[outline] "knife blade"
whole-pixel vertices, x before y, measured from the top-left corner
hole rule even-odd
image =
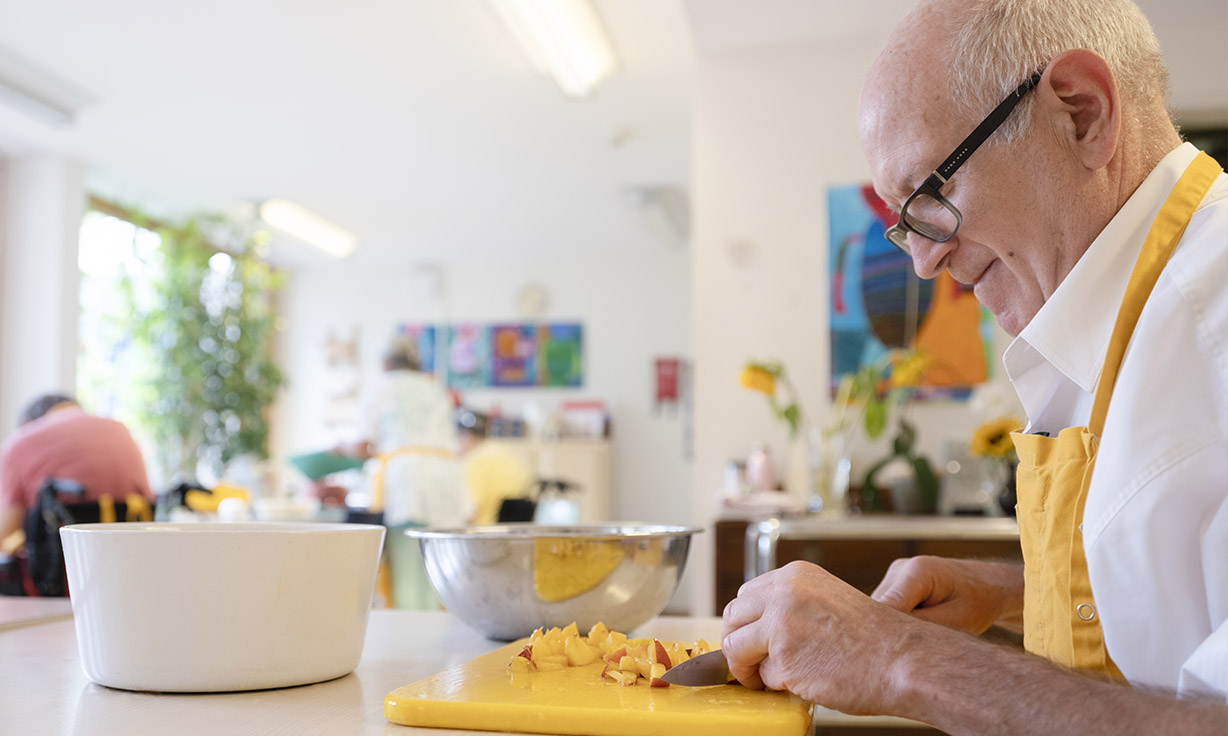
[[[700,686],[723,685],[731,681],[732,677],[723,651],[718,649],[698,656],[681,663],[667,670],[660,679],[673,685],[688,686]]]

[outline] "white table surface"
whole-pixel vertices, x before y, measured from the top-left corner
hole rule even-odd
[[[65,598],[51,598],[0,596],[0,630],[35,625],[53,620],[64,620],[71,619],[71,602]]]
[[[0,628],[0,731],[9,736],[72,734],[94,736],[156,734],[339,734],[385,734],[391,736],[481,734],[485,732],[409,728],[388,723],[381,712],[386,693],[504,645],[472,632],[451,615],[441,612],[374,610],[371,615],[361,662],[354,673],[328,682],[300,687],[241,693],[207,694],[154,694],[114,690],[90,682],[80,666],[73,620],[50,615],[17,628]],[[640,631],[664,639],[719,641],[720,618],[661,617],[646,624]],[[816,708],[816,725],[914,725],[909,722],[891,718],[856,718]]]

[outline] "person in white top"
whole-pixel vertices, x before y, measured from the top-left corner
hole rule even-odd
[[[417,348],[411,340],[398,336],[392,339],[383,356],[383,371],[364,402],[361,430],[365,439],[356,449],[356,455],[371,460],[372,482],[381,486],[385,524],[394,527],[408,523],[427,526],[450,527],[464,525],[471,511],[458,458],[459,442],[453,419],[453,403],[447,392],[433,376],[421,370]]]
[[[1130,0],[926,0],[894,31],[861,90],[860,131],[877,192],[902,215],[887,237],[912,256],[918,275],[932,278],[944,270],[968,285],[1015,339],[1003,360],[1030,420],[1020,437],[1020,525],[1025,565],[922,557],[895,562],[873,596],[866,597],[813,564],[794,563],[745,584],[725,610],[723,644],[733,674],[747,686],[788,689],[816,703],[848,712],[897,715],[927,722],[953,734],[1144,733],[1221,734],[1228,732],[1228,274],[1228,179],[1214,162],[1181,139],[1167,109],[1167,72],[1150,24]],[[995,624],[1023,631],[1026,653],[971,637]]]

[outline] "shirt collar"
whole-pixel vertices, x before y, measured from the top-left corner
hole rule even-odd
[[[1151,225],[1168,195],[1199,150],[1188,142],[1166,155],[1136,190],[1097,237],[1051,296],[1004,353],[1003,362],[1008,376],[1018,386],[1019,377],[1042,360],[1050,364],[1086,392],[1091,393],[1099,379],[1119,307],[1135,263]],[[1021,394],[1021,399],[1032,416],[1029,398]]]

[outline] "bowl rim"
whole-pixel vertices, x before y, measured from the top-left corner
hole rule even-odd
[[[153,522],[94,523],[86,523],[66,525],[60,528],[61,533],[67,532],[94,535],[98,534],[151,535],[177,535],[188,533],[318,534],[326,532],[335,532],[339,533],[378,530],[386,530],[382,525],[338,522],[314,522],[310,521],[288,522],[216,522],[212,521],[198,522]]]
[[[410,528],[402,531],[406,536],[423,540],[501,539],[506,540],[518,539],[563,538],[605,539],[650,538],[688,536],[704,532],[704,528],[695,526],[648,524],[632,522],[613,522],[601,524],[543,525],[530,522],[519,522],[448,528]]]

